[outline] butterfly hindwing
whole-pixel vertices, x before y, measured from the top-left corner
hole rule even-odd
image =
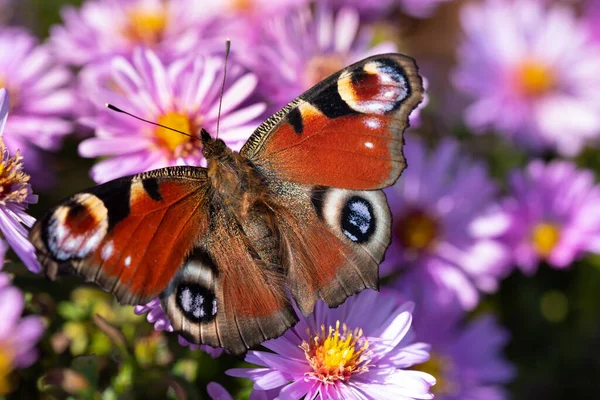
[[[208,231],[208,215],[205,192],[206,184],[206,173],[204,169],[192,167],[173,167],[148,172],[111,181],[75,195],[53,208],[33,226],[30,239],[34,245],[45,274],[53,279],[62,274],[69,273],[79,275],[113,293],[122,304],[142,304],[157,296],[168,284],[202,235]]]
[[[277,213],[285,255],[282,260],[287,273],[287,284],[301,312],[306,316],[312,312],[315,302],[320,298],[331,307],[338,306],[348,297],[366,288],[378,289],[378,267],[391,240],[391,216],[385,195],[382,191],[358,191],[320,186],[302,185],[288,182],[272,181],[271,188],[277,195],[273,198],[281,210]]]
[[[416,65],[411,58],[396,53],[371,57],[354,64],[331,76],[293,101],[262,124],[250,138],[240,153],[252,161],[261,172],[276,179],[306,184],[327,186],[357,190],[381,189],[394,183],[406,165],[402,152],[403,139],[402,134],[407,127],[409,114],[422,100],[423,90],[421,78],[418,74]]]
[[[279,336],[298,321],[285,290],[285,277],[279,263],[278,243],[263,214],[259,213],[249,216],[247,222],[241,224],[224,209],[215,209],[211,215],[211,228],[209,234],[188,260],[161,297],[162,305],[174,328],[191,342],[226,348],[234,354],[242,354],[250,348],[268,339]]]

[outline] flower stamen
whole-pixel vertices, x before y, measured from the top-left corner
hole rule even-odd
[[[30,188],[28,183],[30,178],[28,174],[23,171],[23,166],[22,162],[23,158],[20,154],[20,151],[17,151],[14,157],[10,157],[7,149],[2,138],[0,138],[0,150],[2,153],[2,160],[0,163],[0,205],[5,206],[8,202],[17,203],[25,203],[30,192]]]
[[[128,22],[124,30],[125,36],[133,43],[139,44],[140,43],[152,46],[160,41],[167,24],[165,5],[159,8],[153,9],[143,9],[139,7],[132,10],[128,13]]]
[[[543,257],[547,257],[553,250],[560,240],[560,228],[557,224],[542,222],[535,225],[532,231],[531,238],[534,248],[538,254]]]
[[[434,243],[439,233],[439,227],[437,221],[432,217],[420,210],[414,210],[407,213],[396,222],[396,233],[402,244],[405,248],[420,251],[427,249]]]
[[[158,140],[159,145],[169,151],[176,157],[186,157],[196,153],[200,156],[201,146],[201,142],[192,138],[162,127],[157,126],[153,131]],[[157,123],[190,135],[194,135],[196,123],[192,121],[188,115],[177,112],[169,112],[158,117]]]
[[[530,97],[538,97],[547,93],[555,87],[556,81],[553,71],[547,66],[540,62],[533,61],[529,60],[524,62],[517,68],[516,75],[517,86],[520,92],[524,95]]]
[[[307,374],[320,380],[324,383],[334,383],[338,381],[348,381],[353,374],[360,374],[369,370],[372,354],[369,350],[369,342],[362,337],[362,329],[356,328],[351,332],[344,323],[340,333],[340,321],[338,320],[334,329],[331,325],[328,330],[322,324],[320,332],[311,333],[307,328],[308,341],[303,341],[300,347],[304,350],[306,358],[313,371]]]

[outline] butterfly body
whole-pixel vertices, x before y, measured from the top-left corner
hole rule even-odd
[[[310,314],[319,298],[331,307],[339,305],[349,296],[367,288],[378,288],[378,268],[391,239],[391,215],[382,189],[392,184],[405,166],[402,150],[402,133],[408,125],[408,115],[422,99],[422,83],[413,60],[397,53],[372,57],[352,65],[326,79],[265,121],[238,153],[204,131],[199,134],[208,168],[187,166],[171,167],[118,179],[78,193],[54,207],[34,225],[30,235],[46,275],[53,279],[64,273],[75,273],[113,293],[122,304],[144,304],[157,296],[174,329],[191,342],[223,347],[238,355],[262,341],[278,336],[298,321],[291,299],[303,315]]]

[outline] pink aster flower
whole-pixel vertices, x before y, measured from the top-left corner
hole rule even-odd
[[[290,101],[325,78],[352,63],[372,55],[397,51],[395,45],[390,42],[383,42],[371,48],[373,33],[369,28],[361,27],[358,13],[355,9],[345,8],[335,13],[327,7],[318,6],[314,14],[309,8],[302,8],[293,13],[273,18],[265,22],[261,35],[262,41],[252,53],[247,55],[247,62],[260,78],[260,88],[276,109],[283,107]]]
[[[154,324],[154,330],[172,332],[173,328],[169,321],[160,304],[160,300],[157,298],[144,305],[139,305],[134,308],[134,313],[139,314],[137,315],[147,314],[147,322]],[[216,348],[206,345],[196,345],[189,342],[182,337],[178,335],[178,341],[180,345],[189,347],[192,350],[200,350],[205,352],[213,358],[216,358],[221,356],[224,350],[221,348]]]
[[[95,165],[91,171],[91,177],[99,183],[125,175],[178,164],[206,165],[201,153],[201,142],[169,130],[142,122],[123,114],[112,111],[104,107],[104,103],[110,103],[139,117],[198,136],[202,127],[212,134],[216,134],[218,107],[223,75],[223,59],[215,57],[191,57],[164,64],[152,50],[139,49],[134,53],[132,62],[120,57],[113,60],[110,80],[102,82],[90,93],[98,109],[95,117],[89,118],[84,122],[96,129],[96,136],[82,142],[79,148],[80,154],[85,157],[108,157]],[[259,103],[251,103],[250,98],[257,84],[257,78],[234,63],[229,63],[221,113],[219,138],[223,139],[230,148],[239,149],[259,123],[257,117],[263,114],[266,105]]]
[[[230,369],[226,374],[253,379],[255,391],[264,391],[268,398],[295,399],[304,398],[308,400],[318,397],[324,399],[433,399],[429,389],[436,381],[430,374],[407,369],[428,359],[429,346],[422,343],[413,343],[413,335],[410,329],[412,303],[399,305],[392,296],[368,290],[350,298],[337,309],[330,309],[322,302],[318,302],[312,315],[306,318],[301,317],[299,323],[281,337],[262,343],[269,351],[250,351],[246,357],[246,361],[260,366],[256,368]]]
[[[194,0],[88,0],[80,9],[73,7],[65,7],[62,11],[64,25],[54,26],[51,31],[51,40],[59,57],[66,62],[80,66],[105,61],[116,55],[130,56],[136,47],[143,46],[151,48],[162,57],[170,59],[198,50],[206,51],[208,46],[213,46],[212,39],[223,38],[218,41],[218,50],[224,47],[225,34],[221,35],[219,28],[209,7]]]
[[[593,172],[588,170],[580,170],[570,161],[555,161],[548,164],[538,160],[530,163],[524,171],[514,171],[509,178],[509,196],[502,201],[501,205],[480,218],[472,227],[479,236],[495,240],[511,249],[513,260],[526,273],[531,274],[535,272],[540,261],[544,261],[556,268],[568,268],[574,260],[578,259],[586,252],[600,253],[600,186],[596,184]]]
[[[0,319],[2,323],[0,327],[0,394],[6,394],[12,390],[10,375],[14,370],[30,366],[38,357],[36,345],[42,335],[45,328],[42,319],[36,316],[21,317],[24,307],[24,296],[18,289],[10,285],[10,280],[6,274],[0,273]]]
[[[27,228],[31,227],[36,220],[25,212],[29,204],[37,203],[37,195],[33,194],[29,181],[29,177],[23,170],[22,157],[17,149],[14,157],[9,157],[9,152],[4,144],[3,130],[7,124],[7,119],[10,103],[8,92],[0,87],[0,150],[2,158],[0,162],[0,230],[10,246],[30,271],[37,273],[41,269],[36,257],[34,247],[27,239],[28,233]]]
[[[47,45],[38,45],[38,40],[21,28],[0,28],[0,87],[9,90],[12,96],[11,117],[7,124],[5,140],[7,146],[13,154],[18,148],[29,162],[26,168],[40,184],[47,182],[47,166],[41,158],[41,150],[55,151],[60,148],[62,138],[72,132],[72,124],[63,118],[71,115],[74,104],[74,97],[72,91],[68,86],[72,76],[66,68],[57,64],[51,55]]]
[[[408,167],[395,185],[386,191],[393,218],[392,243],[381,266],[381,274],[402,272],[398,285],[416,290],[429,290],[432,296],[457,296],[463,306],[470,309],[477,304],[479,297],[478,290],[490,292],[496,290],[498,279],[506,273],[508,251],[495,241],[473,235],[470,229],[472,223],[495,199],[496,187],[489,177],[485,166],[481,163],[472,161],[459,151],[458,143],[450,139],[444,139],[433,151],[428,151],[425,145],[415,137],[407,137],[404,151],[408,162]]]
[[[600,25],[598,22],[600,19],[600,0],[589,0],[585,2],[584,21],[588,26],[591,31],[593,39],[598,43],[600,43]]]
[[[465,323],[463,309],[456,303],[441,305],[431,298],[423,297],[423,301],[414,312],[414,328],[418,339],[431,344],[430,359],[423,364],[418,365],[413,368],[436,376],[436,384],[431,390],[437,400],[500,400],[510,398],[502,385],[508,383],[515,375],[514,367],[503,357],[503,349],[509,341],[509,332],[499,325],[494,316],[483,314]]]
[[[455,87],[473,98],[474,102],[465,110],[466,123],[478,133],[491,128],[534,150],[556,149],[561,155],[575,156],[589,140],[598,138],[600,134],[600,71],[600,48],[589,41],[589,33],[569,8],[559,6],[545,7],[539,2],[526,0],[508,1],[489,0],[482,3],[467,4],[462,13],[462,24],[467,36],[459,50],[459,64],[454,76]]]

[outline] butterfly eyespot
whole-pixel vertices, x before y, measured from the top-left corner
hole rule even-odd
[[[179,285],[177,289],[176,298],[177,306],[185,317],[190,321],[195,322],[204,322],[213,319],[217,313],[217,302],[213,292],[197,284],[185,283]]]
[[[373,211],[373,207],[369,201],[359,196],[352,196],[346,203],[341,213],[341,225],[342,231],[351,241],[358,243],[364,243],[370,239],[375,230],[376,224],[376,219]]]
[[[108,227],[108,210],[99,198],[89,193],[81,193],[76,195],[68,202],[58,207],[49,218],[45,233],[47,246],[54,257],[58,260],[80,259],[85,257],[95,250],[107,233]]]
[[[337,85],[340,96],[352,110],[362,113],[375,114],[382,115],[398,108],[405,99],[410,96],[410,90],[407,79],[404,72],[401,67],[392,62],[386,62],[386,60],[367,62],[361,70],[342,73],[338,79]]]

